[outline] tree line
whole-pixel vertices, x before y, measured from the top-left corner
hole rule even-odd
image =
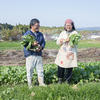
[[[5,24],[0,23],[0,35],[3,40],[10,41],[8,40],[14,41],[21,40],[21,36],[28,30],[30,29],[29,26],[30,25],[26,25],[24,24],[25,25],[19,24],[18,25],[16,24],[15,26],[10,24],[5,23]],[[65,27],[59,27],[53,26],[55,27],[49,27],[41,26],[40,28],[40,32],[43,32],[41,33],[49,35],[54,34],[60,34],[62,30],[63,32],[64,28]],[[100,31],[89,31],[85,30],[83,31],[79,31],[79,33],[83,34],[85,36],[88,34],[86,33],[90,33],[90,34],[98,32],[100,33]]]

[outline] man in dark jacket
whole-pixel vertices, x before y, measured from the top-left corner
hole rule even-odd
[[[34,36],[36,41],[37,42],[34,42],[31,46],[31,48],[38,46],[39,46],[37,50],[35,51],[30,50],[26,50],[26,44],[24,47],[24,55],[26,58],[26,64],[27,74],[28,86],[31,87],[32,87],[32,79],[34,66],[35,66],[37,71],[38,77],[38,81],[40,86],[45,86],[44,81],[43,67],[42,56],[41,58],[42,54],[42,50],[44,49],[46,43],[44,39],[43,35],[40,31],[39,33],[39,29],[40,25],[39,26],[40,23],[38,19],[32,19],[30,22],[30,30],[27,31],[24,35],[24,36],[29,34]]]

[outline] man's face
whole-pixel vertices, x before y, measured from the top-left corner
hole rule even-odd
[[[39,31],[40,26],[39,23],[35,23],[35,25],[31,26],[32,31],[36,32]]]

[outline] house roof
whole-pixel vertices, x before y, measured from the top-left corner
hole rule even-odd
[[[100,33],[94,33],[91,35],[100,35]]]

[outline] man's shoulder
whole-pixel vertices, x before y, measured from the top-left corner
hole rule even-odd
[[[38,32],[38,34],[43,36],[42,32]]]
[[[29,30],[27,31],[26,31],[24,35],[32,34],[31,33],[31,31]]]

